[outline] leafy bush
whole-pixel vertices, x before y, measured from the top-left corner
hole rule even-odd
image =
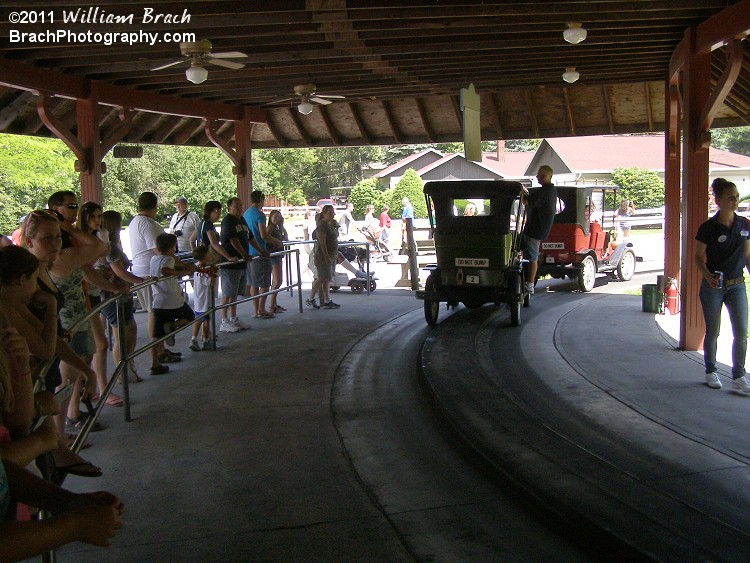
[[[618,168],[612,171],[612,183],[621,187],[621,197],[633,201],[636,208],[654,208],[664,206],[664,184],[656,172],[636,167],[630,168]]]
[[[384,202],[390,206],[390,213],[392,217],[399,217],[402,209],[402,201],[404,197],[408,198],[414,209],[414,218],[427,218],[427,209],[423,192],[423,182],[414,169],[409,167],[394,188],[387,190],[384,194]]]

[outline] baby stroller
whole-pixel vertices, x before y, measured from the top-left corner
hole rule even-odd
[[[348,274],[342,272],[334,268],[333,276],[330,283],[330,290],[336,292],[343,286],[348,286],[355,293],[363,293],[368,287],[368,277],[365,271],[366,251],[360,248],[346,247],[341,247],[338,253],[339,255],[336,266],[341,266],[351,272],[354,277],[350,278]],[[377,287],[376,281],[378,278],[370,271],[369,282],[369,291],[374,291]],[[309,269],[315,275],[317,275],[312,252],[309,261]],[[355,260],[358,262],[359,270],[356,269],[351,262]]]
[[[364,235],[367,241],[371,244],[372,248],[371,253],[376,260],[382,258],[382,261],[389,262],[392,252],[387,243],[387,229],[382,229],[378,230],[371,227],[364,226],[360,228],[360,232]]]

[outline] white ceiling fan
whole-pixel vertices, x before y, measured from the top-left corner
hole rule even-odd
[[[184,59],[175,60],[169,63],[151,68],[150,71],[157,71],[188,62],[190,65],[186,72],[186,78],[191,82],[199,84],[207,79],[208,72],[204,65],[210,64],[236,70],[244,67],[244,64],[230,61],[224,59],[248,57],[244,53],[237,51],[218,53],[211,53],[212,45],[209,40],[206,39],[194,42],[186,42],[180,43],[180,49]]]
[[[333,99],[345,99],[345,96],[337,95],[333,95],[317,94],[315,84],[308,84],[294,85],[294,91],[295,97],[286,98],[272,102],[267,105],[272,105],[281,104],[286,102],[299,100],[297,107],[299,113],[306,115],[312,112],[314,103],[325,105],[331,104]]]

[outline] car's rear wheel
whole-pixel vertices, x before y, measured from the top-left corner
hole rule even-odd
[[[617,267],[617,276],[622,281],[627,281],[631,280],[635,272],[636,256],[632,250],[628,249],[623,254]]]
[[[437,323],[439,312],[440,302],[434,299],[424,298],[424,311],[425,319],[428,325],[433,326]],[[425,292],[434,292],[434,283],[433,274],[429,275],[425,283]]]
[[[589,292],[593,289],[595,282],[596,270],[596,266],[592,257],[590,256],[586,256],[581,263],[579,267],[578,284],[581,291],[585,292]]]

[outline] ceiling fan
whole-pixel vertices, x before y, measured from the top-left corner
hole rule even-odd
[[[235,51],[219,53],[211,53],[212,45],[209,40],[205,39],[194,42],[186,42],[180,43],[180,49],[182,54],[185,59],[181,59],[149,69],[152,71],[160,70],[184,63],[188,61],[190,65],[186,72],[186,78],[191,82],[198,85],[207,79],[208,72],[204,65],[210,64],[236,70],[244,67],[244,64],[225,60],[231,58],[242,58],[248,56],[241,52]]]
[[[337,95],[331,95],[317,94],[315,84],[302,84],[294,86],[294,91],[295,97],[286,98],[272,102],[267,105],[272,105],[281,104],[286,102],[300,100],[297,106],[299,113],[306,115],[311,113],[313,109],[313,103],[324,105],[332,104],[331,99],[345,99],[345,96]]]

